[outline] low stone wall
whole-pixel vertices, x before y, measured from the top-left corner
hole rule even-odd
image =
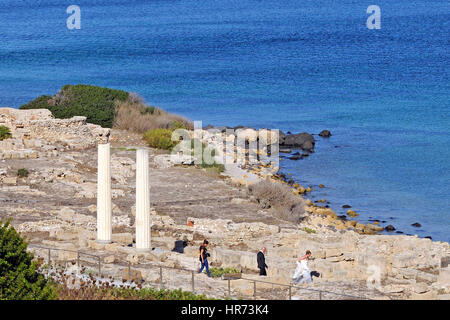
[[[263,245],[267,247],[266,262],[269,267],[267,271],[271,280],[289,284],[296,267],[295,260],[307,250],[311,250],[314,259],[309,262],[310,269],[319,273],[323,279],[335,281],[343,281],[351,279],[362,281],[384,293],[417,299],[426,299],[434,297],[438,294],[450,293],[450,270],[449,263],[450,251],[449,244],[444,242],[434,242],[428,239],[406,236],[374,235],[360,235],[349,232],[340,235],[308,234],[301,231],[293,231],[281,230],[276,238],[258,239],[244,238],[254,252],[216,248],[212,249],[212,260],[224,267],[236,267],[257,272],[256,253],[258,248]]]
[[[55,119],[49,110],[43,109],[22,110],[10,108],[0,108],[0,124],[9,128],[11,132],[11,137],[0,142],[0,159],[33,159],[46,156],[57,156],[61,150],[80,150],[94,146],[99,143],[105,143],[109,141],[110,129],[100,127],[100,126],[86,123],[86,117],[77,116],[69,119]]]

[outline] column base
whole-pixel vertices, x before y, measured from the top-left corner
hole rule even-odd
[[[152,251],[152,248],[136,248],[136,251],[140,253],[144,253]]]

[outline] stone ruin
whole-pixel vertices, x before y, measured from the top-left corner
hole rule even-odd
[[[33,159],[46,156],[58,156],[61,151],[68,150],[79,150],[94,147],[99,143],[107,143],[110,135],[110,129],[86,122],[86,117],[82,116],[77,116],[67,119],[55,119],[48,109],[40,109],[20,110],[12,108],[0,108],[0,124],[9,128],[11,133],[11,137],[0,141],[0,160],[5,159]]]

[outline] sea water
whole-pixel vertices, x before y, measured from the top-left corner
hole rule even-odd
[[[206,1],[190,0],[123,0],[31,1],[1,0],[0,8],[0,106],[17,107],[42,94],[54,94],[65,84],[90,84],[138,92],[148,103],[208,124],[276,128],[284,131],[317,133],[327,128],[334,134],[328,140],[318,136],[314,155],[299,161],[283,159],[280,168],[302,184],[313,186],[312,200],[325,198],[336,212],[344,214],[343,204],[350,204],[364,222],[378,218],[382,225],[392,224],[404,233],[432,236],[434,240],[450,241],[449,183],[450,103],[449,38],[450,2],[431,0],[340,0],[263,1],[249,0]],[[81,29],[69,30],[66,25],[68,5],[77,4],[81,11]],[[381,10],[381,29],[369,30],[366,25],[369,5],[378,5]],[[421,228],[411,227],[413,222],[420,222]]]

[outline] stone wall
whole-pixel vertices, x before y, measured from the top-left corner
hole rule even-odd
[[[57,156],[61,151],[68,150],[80,150],[94,146],[98,143],[105,143],[109,141],[110,129],[105,128],[92,124],[86,123],[86,117],[78,116],[67,119],[55,119],[49,110],[43,109],[22,110],[10,108],[0,108],[0,124],[9,128],[12,134],[11,138],[0,141],[0,159],[31,159],[48,156]]]
[[[176,226],[170,217],[155,216],[153,223],[168,231],[175,227],[179,238],[184,234],[188,240],[200,241],[206,238],[210,241],[211,262],[222,267],[240,268],[247,272],[257,273],[256,254],[262,246],[267,247],[266,262],[269,267],[267,271],[270,281],[289,284],[296,267],[296,259],[308,250],[312,251],[312,259],[309,263],[310,269],[319,273],[323,281],[346,281],[350,280],[361,281],[382,293],[399,298],[428,299],[450,293],[450,248],[448,243],[433,241],[429,239],[403,235],[362,235],[355,232],[347,232],[309,233],[299,229],[279,227],[262,223],[234,223],[230,220],[188,218],[187,226]],[[198,256],[198,246],[193,246],[187,255]]]

